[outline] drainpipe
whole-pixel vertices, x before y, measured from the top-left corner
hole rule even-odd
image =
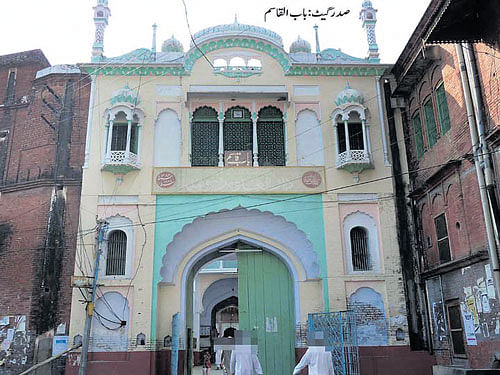
[[[465,61],[469,76],[469,84],[473,91],[472,100],[475,110],[480,145],[484,168],[486,188],[490,201],[491,207],[495,221],[495,225],[497,232],[497,234],[500,233],[500,215],[497,198],[495,192],[495,181],[491,158],[490,150],[486,141],[486,127],[484,121],[485,117],[484,112],[484,104],[482,98],[481,88],[477,66],[476,58],[473,47],[470,43],[465,43],[462,47],[465,54]]]
[[[487,236],[489,257],[493,272],[495,285],[498,295],[500,295],[500,270],[494,230],[493,225],[488,197],[486,189],[485,177],[479,157],[480,151],[478,131],[476,126],[476,122],[469,83],[462,46],[456,43],[456,49],[460,70],[461,79],[465,101],[468,121],[470,132],[476,171],[480,191],[480,195]]]

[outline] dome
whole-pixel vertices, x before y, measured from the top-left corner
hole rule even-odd
[[[165,40],[162,46],[162,52],[184,52],[184,49],[182,44],[172,35],[173,36],[169,39]]]
[[[347,82],[345,89],[342,91],[336,96],[335,103],[337,106],[341,106],[347,104],[362,104],[363,102],[363,97],[362,95],[358,90],[350,88],[349,84]]]
[[[372,2],[369,0],[367,0],[363,2],[362,7],[365,8],[373,8]]]
[[[289,49],[290,53],[302,52],[311,53],[311,47],[310,43],[298,36],[298,39],[291,44]]]

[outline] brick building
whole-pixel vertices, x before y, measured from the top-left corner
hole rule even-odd
[[[73,271],[81,185],[81,165],[83,164],[87,116],[90,91],[90,80],[77,68],[69,66],[51,66],[41,50],[33,50],[0,57],[0,92],[2,96],[0,111],[0,288],[0,374],[16,374],[33,363],[51,355],[51,337],[55,334],[66,334],[69,321],[71,295],[70,276]],[[50,340],[42,340],[42,333]]]
[[[494,262],[498,261],[495,219],[498,215],[497,196],[500,85],[497,74],[500,58],[498,35],[498,11],[492,1],[471,2],[432,0],[428,8],[392,70],[395,81],[387,84],[387,95],[391,97],[392,110],[389,114],[393,156],[400,161],[401,168],[395,178],[399,197],[398,212],[402,258],[405,265],[408,306],[414,330],[412,344],[413,349],[426,348],[436,356],[439,365],[457,365],[467,368],[486,368],[493,364],[496,351],[500,351],[500,305],[494,279]],[[481,195],[479,185],[485,185]],[[466,68],[462,73],[461,64]]]

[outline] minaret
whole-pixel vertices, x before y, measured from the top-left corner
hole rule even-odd
[[[104,47],[103,49],[104,31],[108,24],[108,20],[111,14],[110,10],[108,7],[108,0],[98,0],[97,5],[93,8],[94,12],[94,21],[96,29],[95,32],[95,39],[93,44],[92,53],[92,62],[99,61],[102,59],[103,55]]]
[[[152,27],[153,27],[153,33],[152,48],[152,52],[155,59],[156,61],[156,37],[157,25],[155,22]]]
[[[319,39],[318,26],[316,25],[314,25],[315,32],[316,46],[316,54],[317,58],[320,58],[321,52],[320,48]]]
[[[378,46],[376,41],[375,28],[377,20],[376,15],[377,10],[373,8],[372,2],[369,0],[365,0],[362,5],[362,9],[360,12],[360,18],[363,22],[362,27],[366,29],[368,43],[369,47],[368,54],[368,60],[379,60]]]

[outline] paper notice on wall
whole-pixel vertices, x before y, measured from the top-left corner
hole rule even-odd
[[[465,296],[467,297],[471,295],[472,295],[472,288],[470,287],[465,287],[463,288]]]
[[[465,302],[467,310],[472,314],[474,324],[477,325],[479,325],[479,318],[476,306],[475,297],[473,296],[471,296],[467,298]]]
[[[476,346],[477,344],[477,340],[475,332],[475,327],[473,314],[468,310],[467,309],[464,304],[461,304],[461,308],[462,316],[464,324],[464,331],[466,339],[467,345],[472,346]]]
[[[491,313],[491,307],[489,303],[489,299],[487,294],[484,294],[481,296],[482,300],[482,305],[483,313]]]
[[[0,317],[0,326],[4,326],[9,325],[9,316],[2,316],[4,317]]]
[[[53,356],[59,354],[68,349],[69,337],[70,336],[54,336],[53,340],[52,353]]]
[[[487,264],[486,266],[485,264],[486,282],[487,292],[489,299],[496,299],[496,297],[493,279],[490,264]]]

